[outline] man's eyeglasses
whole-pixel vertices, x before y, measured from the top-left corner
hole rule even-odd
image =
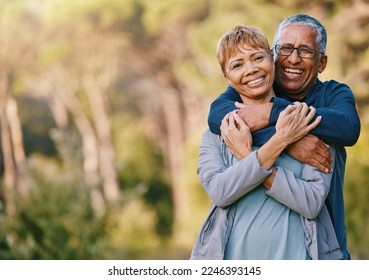
[[[295,48],[291,46],[277,45],[275,45],[275,51],[278,55],[287,56],[291,55],[296,48],[299,57],[302,58],[307,58],[311,59],[315,57],[316,53],[319,53],[324,54],[318,50],[306,47],[301,47]]]

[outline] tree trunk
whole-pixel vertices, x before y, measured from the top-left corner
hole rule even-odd
[[[16,176],[16,182],[15,186],[18,194],[22,196],[26,196],[25,183],[25,172],[24,167],[26,155],[25,154],[21,124],[18,112],[18,107],[17,103],[15,99],[9,96],[7,104],[7,116],[9,123],[9,127],[12,144],[15,164]]]
[[[7,213],[11,214],[15,211],[14,204],[14,197],[16,194],[16,190],[18,175],[14,151],[13,141],[12,140],[11,125],[9,121],[8,111],[9,97],[9,90],[11,78],[9,73],[5,70],[0,71],[0,123],[1,145],[3,159],[4,171],[3,178],[4,176],[4,199]]]
[[[114,149],[111,136],[111,117],[109,113],[109,108],[107,100],[104,97],[105,93],[97,82],[97,78],[91,75],[86,75],[83,79],[83,85],[87,94],[93,118],[98,141],[99,163],[99,168],[103,181],[103,187],[105,198],[109,201],[113,202],[119,200],[120,191],[115,167],[114,156]]]
[[[100,179],[98,169],[98,152],[97,139],[93,127],[88,118],[84,113],[80,103],[73,93],[67,93],[68,89],[66,91],[59,94],[60,100],[60,104],[63,104],[71,114],[82,141],[82,155],[84,179],[87,185],[91,187],[92,205],[97,213],[103,213],[105,206],[104,199],[98,187],[100,182]]]
[[[174,232],[173,236],[176,236],[177,242],[181,243],[185,234],[183,228],[186,222],[188,205],[188,200],[185,183],[184,182],[185,171],[184,154],[184,131],[181,110],[181,101],[180,96],[171,83],[171,75],[163,72],[157,75],[159,81],[162,85],[161,96],[166,128],[166,143],[167,147],[163,150],[163,154],[164,154],[169,166],[172,193],[174,209]]]

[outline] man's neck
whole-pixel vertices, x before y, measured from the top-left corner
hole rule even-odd
[[[319,80],[317,79],[313,86],[305,93],[307,94],[295,95],[290,95],[284,92],[284,90],[276,83],[273,84],[273,87],[277,97],[283,98],[289,101],[293,102],[295,101],[304,102],[309,94],[314,90],[317,85],[317,83]]]

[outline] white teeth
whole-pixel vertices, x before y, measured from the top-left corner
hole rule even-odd
[[[260,78],[249,82],[248,84],[251,85],[255,84],[263,80],[263,78]]]
[[[285,72],[296,74],[300,74],[304,72],[303,71],[298,69],[285,68]]]

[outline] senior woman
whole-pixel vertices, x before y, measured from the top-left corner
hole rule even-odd
[[[320,116],[314,120],[315,109],[303,103],[296,103],[287,107],[280,115],[275,127],[275,134],[262,147],[253,147],[251,133],[246,123],[234,112],[229,113],[224,119],[221,127],[223,138],[206,130],[201,138],[198,172],[202,185],[212,201],[210,211],[196,241],[190,259],[341,259],[342,256],[329,215],[324,203],[330,189],[331,173],[323,173],[308,165],[300,163],[283,152],[288,145],[302,138],[320,122]],[[268,41],[263,33],[255,27],[239,25],[222,36],[217,46],[217,57],[226,80],[239,94],[244,104],[267,103],[273,98],[274,64]],[[334,147],[330,149],[334,156]]]

